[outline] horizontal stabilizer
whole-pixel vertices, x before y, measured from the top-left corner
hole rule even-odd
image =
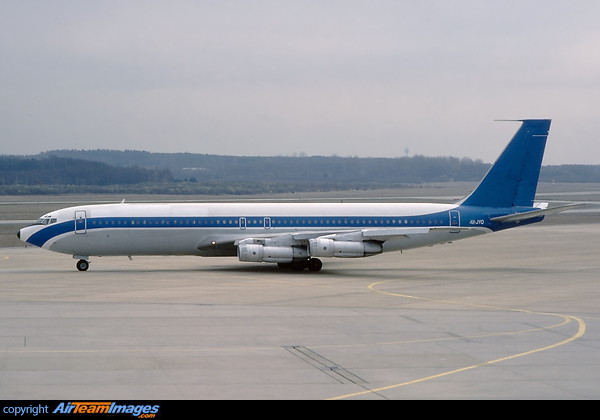
[[[575,208],[585,205],[585,203],[579,203],[575,204],[571,204],[550,208],[545,208],[519,213],[496,217],[489,219],[493,222],[517,222],[547,215],[561,212]]]

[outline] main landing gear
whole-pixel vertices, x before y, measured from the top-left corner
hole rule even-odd
[[[307,268],[309,271],[316,272],[320,271],[322,267],[322,263],[320,259],[316,258],[311,258],[303,261],[296,261],[288,263],[278,263],[278,267],[282,269],[291,269],[294,271],[301,271]]]
[[[82,259],[76,263],[76,266],[79,271],[87,271],[89,267],[89,261]]]

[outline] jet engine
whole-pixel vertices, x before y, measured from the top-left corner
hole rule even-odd
[[[353,258],[371,256],[382,252],[382,245],[378,243],[372,242],[346,241],[338,241],[328,238],[316,238],[309,240],[309,253],[311,257],[330,257]]]
[[[237,254],[240,261],[247,262],[260,262],[283,263],[290,263],[299,260],[307,260],[309,256],[306,248],[299,246],[272,246],[261,243],[254,243],[254,240],[244,240],[239,243]]]

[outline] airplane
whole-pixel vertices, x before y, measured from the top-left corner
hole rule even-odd
[[[549,208],[547,203],[534,203],[542,160],[551,123],[551,119],[523,119],[518,130],[475,190],[459,202],[451,204],[423,203],[124,203],[75,206],[54,211],[39,218],[33,225],[22,228],[17,235],[22,241],[50,251],[72,255],[80,272],[88,270],[90,257],[103,256],[172,255],[221,256],[237,256],[240,262],[275,263],[281,268],[299,271],[306,269],[316,272],[322,269],[321,257],[356,258],[373,256],[378,254],[446,243],[542,221],[546,215],[568,210],[582,204],[570,204]]]

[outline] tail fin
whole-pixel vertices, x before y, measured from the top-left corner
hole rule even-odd
[[[535,198],[541,165],[551,121],[547,119],[526,119],[521,121],[522,125],[478,186],[472,193],[461,202],[462,205],[488,207],[495,207],[532,206]]]

